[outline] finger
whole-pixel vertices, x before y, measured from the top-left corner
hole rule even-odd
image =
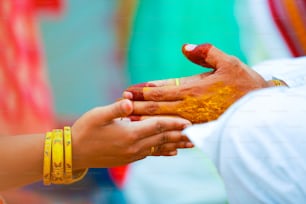
[[[155,156],[160,156],[167,155],[171,152],[176,151],[178,149],[192,148],[194,147],[193,143],[189,142],[185,142],[181,141],[182,142],[172,143],[168,143],[155,147],[154,152],[152,155]]]
[[[184,45],[183,46],[182,51],[187,58],[194,63],[202,66],[212,68],[216,70],[223,67],[218,65],[223,64],[225,63],[228,64],[233,58],[232,56],[228,55],[210,44],[192,45],[194,44],[186,44]]]
[[[176,83],[177,83],[175,78],[171,79],[157,80],[156,80],[148,82],[136,84],[129,87],[129,88],[133,88],[137,87],[141,88],[146,87],[156,87],[165,86],[176,85]]]
[[[131,87],[126,90],[126,91],[131,93],[132,95],[132,99],[130,100],[139,101],[149,100],[154,101],[169,101],[180,100],[184,99],[184,87],[182,86],[164,86],[160,87]]]
[[[141,88],[148,87],[153,87],[170,86],[179,86],[180,84],[184,84],[187,78],[190,78],[188,77],[182,77],[180,78],[176,78],[160,80],[157,80],[144,83],[136,84],[132,86],[128,87],[130,88],[134,88],[137,87]]]
[[[97,124],[99,125],[104,124],[113,120],[114,119],[122,117],[125,117],[131,114],[133,110],[133,105],[131,101],[126,99],[124,99],[116,102],[110,105],[93,109],[88,114],[92,122]]]
[[[177,150],[174,151],[162,153],[163,154],[159,156],[176,156],[178,154]]]
[[[148,155],[158,155],[162,153],[160,152],[169,152],[177,149],[178,148],[188,148],[192,147],[192,143],[188,140],[186,140],[186,136],[180,131],[166,131],[161,133],[150,136],[151,137],[144,138],[141,140],[136,144],[143,154]]]
[[[160,117],[155,117],[143,121],[135,122],[131,123],[138,137],[137,139],[140,141],[149,137],[151,137],[154,135],[160,134],[158,138],[163,140],[164,141],[172,140],[173,136],[168,137],[167,134],[162,134],[164,132],[171,131],[180,131],[192,124],[189,121],[181,118]],[[164,137],[162,138],[159,137]]]
[[[137,88],[141,90],[141,88],[153,87],[172,86],[178,86],[186,84],[191,81],[201,79],[205,76],[210,74],[208,73],[203,73],[201,74],[188,77],[174,78],[171,79],[157,80],[144,83],[136,84],[131,86],[126,89],[126,92],[128,92],[134,89],[138,89]],[[123,94],[123,98],[128,98],[130,99],[128,95]]]
[[[126,118],[129,118],[131,122],[132,121],[140,121],[148,119],[155,117],[160,117],[161,115],[157,116],[155,115],[130,115]],[[162,115],[163,117],[167,117],[178,118],[182,118],[182,117],[175,115]]]
[[[213,72],[206,72],[200,74],[188,77],[179,78],[164,80],[149,82],[152,83],[156,83],[156,86],[142,87],[138,85],[132,86],[128,88],[124,91],[122,96],[124,98],[136,101],[145,101],[143,100],[150,101],[172,101],[185,99],[186,95],[190,95],[188,87],[189,84],[195,84],[199,81],[203,81],[207,77],[213,74]]]
[[[122,93],[122,98],[132,100],[133,98],[133,94],[131,92],[125,91]]]
[[[144,82],[146,83],[141,83],[133,85],[129,87],[123,92],[122,97],[127,99],[131,99],[137,100],[138,98],[142,100],[143,100],[143,88],[146,87],[154,87],[158,86],[150,82]]]
[[[146,101],[134,101],[133,104],[134,108],[133,113],[133,115],[176,115],[176,113],[177,109],[182,102],[180,101],[166,102]]]

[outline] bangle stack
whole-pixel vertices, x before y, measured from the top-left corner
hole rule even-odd
[[[57,184],[70,184],[80,180],[86,175],[88,169],[75,170],[74,172],[72,169],[72,152],[71,131],[71,127],[64,127],[64,130],[60,129],[55,129],[51,132],[47,132],[45,138],[44,150],[43,173],[43,181],[44,185]]]

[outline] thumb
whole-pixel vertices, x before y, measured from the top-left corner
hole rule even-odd
[[[116,118],[125,117],[131,114],[133,110],[133,106],[131,101],[127,99],[125,99],[116,102],[107,106],[96,108],[92,110],[92,114],[94,121],[94,123],[101,124],[109,122]]]
[[[219,68],[218,63],[222,62],[227,60],[230,56],[226,54],[220,50],[210,44],[204,44],[198,45],[190,44],[187,44],[183,45],[182,50],[183,54],[191,61],[196,64],[206,67],[215,69],[215,70]]]

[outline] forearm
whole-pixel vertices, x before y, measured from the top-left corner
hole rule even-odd
[[[25,185],[42,179],[43,161],[44,135],[45,134],[35,134],[37,135],[17,136],[9,136],[0,138],[0,159],[1,163],[0,170],[0,191],[13,187]]]

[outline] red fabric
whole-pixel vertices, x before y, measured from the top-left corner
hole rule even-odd
[[[43,61],[42,50],[40,45],[39,32],[35,16],[35,8],[32,0],[2,0],[0,4],[0,95],[0,135],[8,135],[23,134],[39,132],[43,132],[50,129],[53,125],[53,108],[51,92],[46,75]]]
[[[279,30],[290,51],[294,57],[303,56],[306,54],[306,12],[305,14],[306,8],[306,0],[292,0],[288,1],[284,0],[268,0],[268,3],[273,19]]]
[[[124,185],[125,181],[128,171],[129,166],[128,165],[124,165],[126,166],[123,166],[111,168],[107,169],[109,170],[109,174],[112,179],[117,187],[120,188],[122,188]]]
[[[39,11],[45,11],[49,12],[58,13],[62,11],[64,6],[62,5],[64,4],[63,0],[33,0],[35,8]]]

